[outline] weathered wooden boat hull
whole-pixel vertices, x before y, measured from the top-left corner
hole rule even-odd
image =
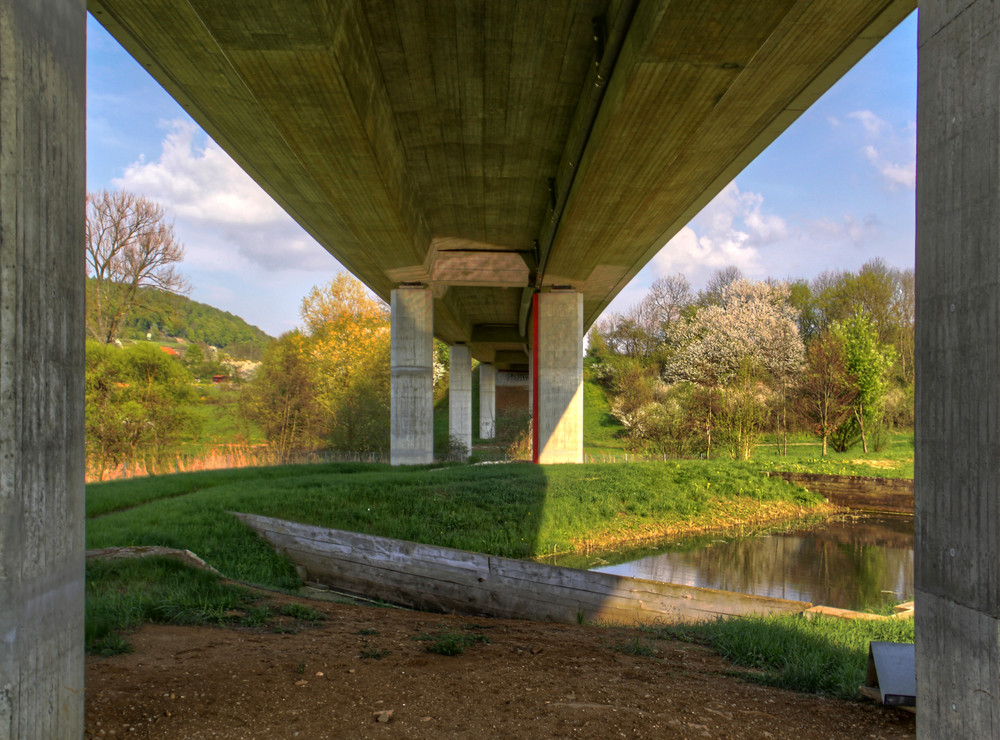
[[[602,621],[627,624],[700,621],[726,615],[800,613],[812,605],[808,603],[650,581],[550,565],[325,528],[254,515],[236,513],[239,518],[292,560],[305,580],[318,582],[348,593],[428,611],[563,622]]]

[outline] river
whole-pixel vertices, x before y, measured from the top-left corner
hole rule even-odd
[[[666,545],[654,553],[633,554],[626,562],[615,562],[626,556],[607,557],[608,563],[591,563],[589,569],[639,578],[809,602],[813,604],[860,610],[911,599],[913,594],[913,517],[903,515],[866,514],[843,516],[816,526],[752,537],[702,538]]]

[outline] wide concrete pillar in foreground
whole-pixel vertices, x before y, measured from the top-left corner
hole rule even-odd
[[[920,738],[1000,738],[1000,83],[1000,4],[987,0],[960,3],[936,0],[921,3],[919,20],[917,238],[915,549],[917,692],[917,731]]]
[[[82,0],[3,0],[0,4],[0,342],[0,738],[82,738],[84,730],[84,351],[84,257],[86,11]]]
[[[420,287],[402,287],[391,292],[391,417],[390,460],[393,465],[410,464],[421,464],[433,462],[433,303],[431,290]]]
[[[535,294],[532,366],[532,385],[534,450],[533,459],[539,463],[579,463],[583,461],[583,295],[569,290]]]
[[[481,363],[479,367],[480,376],[479,397],[479,435],[481,439],[494,439],[496,432],[496,374],[495,365],[488,363]]]
[[[449,378],[449,435],[453,442],[464,446],[466,457],[472,448],[472,384],[471,355],[469,347],[463,344],[455,344],[450,347]]]

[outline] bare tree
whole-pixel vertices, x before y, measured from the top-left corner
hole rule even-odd
[[[641,303],[643,315],[647,317],[650,333],[657,337],[660,343],[668,340],[674,327],[679,323],[684,313],[694,302],[690,284],[682,273],[658,278],[650,287],[650,291]]]
[[[109,343],[116,339],[129,312],[141,302],[140,289],[150,287],[174,293],[186,293],[189,289],[188,283],[176,270],[175,265],[183,259],[184,247],[176,240],[172,224],[166,224],[164,208],[142,196],[126,191],[101,191],[87,195],[85,230],[87,273],[94,280],[88,285],[87,330],[90,335],[102,342]]]
[[[704,289],[698,293],[697,302],[702,307],[721,304],[725,290],[734,282],[743,278],[741,271],[733,265],[716,270]]]

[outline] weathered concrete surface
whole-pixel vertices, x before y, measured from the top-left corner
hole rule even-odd
[[[585,327],[594,321],[622,288],[726,184],[916,6],[916,0],[700,0],[693,2],[618,0],[549,0],[533,2],[415,2],[411,0],[248,0],[237,3],[88,0],[94,15],[276,200],[347,267],[383,298],[402,283],[423,283],[435,289],[435,333],[448,344],[467,342],[475,358],[505,368],[501,356],[524,345],[525,313],[533,291],[569,285],[584,295]]]
[[[451,439],[464,447],[467,456],[472,447],[472,385],[471,354],[468,346],[463,344],[451,345],[449,368],[449,434]]]
[[[433,459],[433,300],[431,291],[423,288],[400,288],[391,292],[391,413],[390,460],[393,465],[431,463]]]
[[[921,3],[919,39],[917,235],[916,404],[916,455],[915,484],[918,734],[921,738],[1000,738],[1000,387],[1000,84],[1000,4],[986,0],[959,3],[936,0]]]
[[[83,214],[85,179],[85,6],[80,0],[4,0],[0,5],[0,738],[81,738],[83,733],[84,462],[83,457]]]
[[[563,291],[537,294],[535,317],[537,332],[533,349],[535,364],[536,406],[533,412],[535,427],[535,461],[541,463],[579,463],[583,461],[583,297],[579,292]]]
[[[481,363],[479,369],[480,377],[479,394],[480,398],[479,405],[479,435],[481,439],[494,439],[496,429],[496,370],[494,365],[489,363]]]

